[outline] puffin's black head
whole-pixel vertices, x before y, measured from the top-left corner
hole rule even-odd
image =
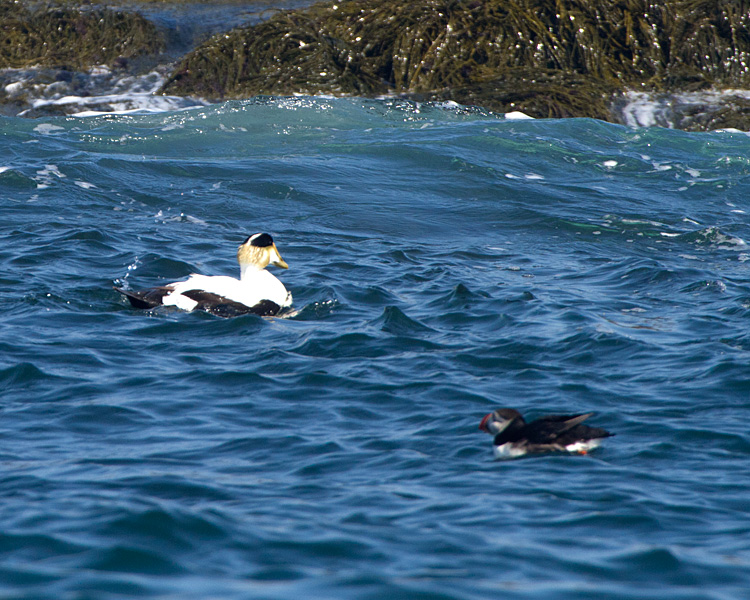
[[[271,246],[274,244],[273,239],[271,235],[267,233],[257,233],[250,236],[244,241],[242,245],[249,243],[253,246],[262,248]]]
[[[484,416],[479,425],[479,430],[495,435],[501,432],[514,422],[518,422],[522,424],[525,422],[522,416],[517,410],[509,408],[502,408],[494,411]]]

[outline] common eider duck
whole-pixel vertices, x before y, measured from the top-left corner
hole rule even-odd
[[[550,415],[527,423],[517,410],[509,408],[502,408],[484,416],[480,422],[479,429],[494,436],[493,449],[496,458],[514,458],[530,454],[549,452],[564,452],[584,454],[600,445],[603,439],[615,435],[603,429],[580,424],[595,413],[590,413],[575,415]]]
[[[288,265],[282,258],[271,236],[267,233],[257,233],[248,237],[238,248],[237,257],[240,268],[240,279],[224,276],[211,276],[192,274],[187,280],[139,291],[132,291],[117,287],[113,288],[127,297],[133,307],[143,309],[150,309],[161,305],[172,306],[188,311],[203,310],[219,316],[227,317],[250,313],[262,316],[272,316],[292,304],[292,297],[281,281],[264,269],[270,264],[286,269]]]

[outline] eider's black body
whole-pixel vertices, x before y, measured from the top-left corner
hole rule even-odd
[[[271,264],[287,269],[288,265],[280,256],[270,234],[258,233],[247,238],[238,249],[237,256],[241,271],[240,279],[222,276],[191,275],[187,280],[145,290],[135,291],[114,287],[117,291],[126,296],[133,307],[141,309],[151,309],[162,305],[173,306],[185,310],[202,310],[223,317],[230,317],[245,314],[254,314],[262,316],[273,316],[292,304],[292,296],[278,279],[264,268]]]
[[[281,308],[278,304],[270,300],[263,300],[252,306],[247,306],[239,302],[233,301],[225,297],[202,290],[189,290],[181,293],[199,304],[192,310],[202,310],[223,317],[232,317],[247,314],[253,314],[261,316],[273,316],[280,312]],[[172,290],[165,286],[136,291],[128,290],[114,286],[114,289],[126,297],[134,308],[145,309],[151,309],[162,305],[164,296],[168,295]]]
[[[580,424],[595,413],[575,415],[551,415],[526,423],[521,414],[515,409],[503,408],[494,411],[483,418],[479,426],[480,430],[494,435],[493,446],[495,456],[499,458],[511,458],[533,453],[539,453],[559,451],[584,454],[600,445],[602,439],[614,435],[601,428],[590,427]]]

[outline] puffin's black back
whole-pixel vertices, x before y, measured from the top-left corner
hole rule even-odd
[[[512,422],[505,430],[497,434],[493,443],[498,446],[508,442],[526,441],[532,444],[559,444],[565,446],[580,441],[608,437],[614,435],[601,428],[595,428],[580,424],[594,413],[587,413],[578,415],[556,415],[543,417],[526,424],[516,421]]]

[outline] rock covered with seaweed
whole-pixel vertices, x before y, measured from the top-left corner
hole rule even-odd
[[[263,23],[217,35],[183,58],[162,90],[170,94],[195,94],[215,99],[294,94],[375,95],[396,94],[419,99],[453,100],[501,111],[520,110],[537,117],[588,116],[612,120],[612,100],[629,89],[660,91],[692,91],[710,88],[747,88],[750,83],[750,3],[742,1],[673,0],[660,3],[643,0],[424,0],[351,0],[318,4],[302,10],[280,12]]]
[[[84,10],[63,6],[30,10],[12,0],[0,0],[0,68],[20,68],[34,65],[78,69],[100,64],[117,65],[136,57],[156,54],[164,48],[163,36],[152,23],[138,13],[103,9],[90,9]]]
[[[389,95],[421,101],[452,101],[502,112],[519,110],[536,117],[590,117],[636,125],[660,125],[691,130],[727,128],[750,129],[750,1],[669,0],[659,3],[646,0],[349,0],[308,5],[315,0],[268,0],[249,7],[237,0],[205,0],[200,4],[178,0],[131,0],[111,10],[82,0],[55,0],[33,4],[0,0],[0,113],[33,116],[52,113],[77,114],[81,107],[62,101],[84,97],[86,110],[136,110],[148,101],[168,108],[200,104],[202,100],[243,99],[258,95],[322,94],[373,97]],[[136,90],[139,100],[122,102],[121,89]]]
[[[117,76],[101,77],[112,72],[121,74],[135,72],[143,62],[154,65],[165,46],[164,35],[154,24],[136,12],[87,7],[83,9],[65,5],[55,6],[38,5],[32,9],[12,0],[0,0],[0,113],[33,115],[64,111],[44,99],[68,96],[96,96],[97,80],[122,79]],[[93,68],[100,77],[90,76]],[[35,107],[45,105],[41,112]]]

